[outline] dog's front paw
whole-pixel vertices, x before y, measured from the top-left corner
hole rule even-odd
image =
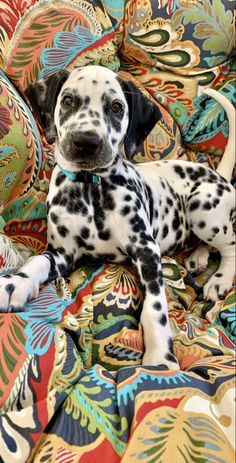
[[[178,362],[174,355],[171,355],[171,358],[168,358],[169,354],[165,356],[156,355],[155,352],[150,352],[146,351],[143,356],[142,363],[143,365],[148,366],[161,366],[166,367],[170,370],[174,370],[179,371],[180,367]]]
[[[207,283],[204,285],[203,292],[204,299],[207,300],[215,301],[219,300],[224,299],[232,287],[232,282],[229,276],[223,276],[223,275],[219,273],[215,273],[215,274],[211,276]]]
[[[30,299],[38,295],[39,287],[29,276],[22,272],[17,273],[19,274],[10,274],[0,277],[0,313],[15,312],[22,311],[25,303]]]

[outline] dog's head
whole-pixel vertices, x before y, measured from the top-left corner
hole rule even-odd
[[[87,66],[82,68],[77,68],[70,73],[66,71],[60,71],[29,86],[25,93],[31,104],[33,111],[45,133],[46,139],[50,144],[57,140],[56,154],[59,163],[66,163],[67,167],[89,170],[111,166],[124,142],[126,157],[131,158],[152,129],[161,116],[158,107],[148,98],[131,82],[124,80],[109,69],[99,66]]]

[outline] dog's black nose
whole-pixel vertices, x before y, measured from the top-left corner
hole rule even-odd
[[[96,153],[99,149],[101,145],[101,140],[99,136],[95,133],[91,131],[88,131],[84,132],[75,132],[72,137],[72,142],[75,149],[79,154],[83,155]]]

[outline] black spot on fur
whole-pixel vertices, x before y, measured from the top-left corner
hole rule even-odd
[[[202,229],[203,228],[206,226],[206,222],[205,221],[201,221],[198,223],[198,227]]]
[[[213,207],[215,208],[220,202],[221,201],[217,198],[216,197],[213,201]]]
[[[53,212],[51,212],[50,215],[50,217],[53,223],[56,224],[58,223],[58,216]]]
[[[200,201],[198,200],[194,200],[196,201],[192,201],[189,207],[189,210],[192,211],[198,209],[200,205]]]
[[[167,197],[167,203],[171,208],[173,205],[173,200],[169,197]]]
[[[153,308],[158,311],[162,310],[162,306],[160,302],[158,301],[157,301],[153,304]]]
[[[65,179],[66,178],[65,174],[64,174],[61,172],[59,172],[56,178],[55,183],[56,186],[59,187]]]
[[[68,235],[69,231],[64,225],[59,225],[57,228],[57,230],[60,236],[64,238]]]
[[[178,230],[179,226],[180,226],[180,222],[179,217],[178,210],[175,209],[174,215],[174,219],[173,219],[172,224],[173,230],[176,230],[174,231]]]
[[[157,282],[156,281],[152,281],[148,284],[148,288],[151,294],[156,295],[158,295],[160,292],[160,288]]]
[[[183,167],[179,165],[175,165],[174,168],[174,170],[182,179],[185,178],[186,175],[185,174]]]
[[[87,239],[90,237],[90,230],[86,227],[84,227],[82,228],[80,233],[82,238],[86,240]]]
[[[202,208],[205,210],[210,210],[212,207],[211,203],[208,201],[207,201],[204,203],[203,204]]]
[[[111,182],[115,185],[120,186],[125,186],[126,184],[126,178],[124,176],[117,174],[115,175],[111,175],[110,178]]]
[[[88,244],[83,240],[81,236],[77,235],[79,236],[74,236],[74,239],[76,243],[79,248],[83,248],[87,251],[94,251],[95,249],[93,245],[89,244]]]
[[[167,318],[166,314],[162,314],[159,320],[159,322],[162,326],[166,326],[167,322]]]
[[[92,120],[92,124],[96,127],[98,127],[100,124],[99,120],[95,119],[96,120]]]
[[[110,230],[106,229],[108,230],[103,230],[99,231],[98,235],[101,240],[105,240],[105,241],[110,239],[111,235],[111,234]]]
[[[217,191],[216,192],[219,197],[222,197],[224,193],[224,191],[218,187]]]
[[[85,216],[88,214],[88,209],[84,202],[78,199],[74,199],[74,200],[69,202],[67,206],[67,209],[69,213],[79,214],[77,213],[79,213]]]
[[[205,176],[206,172],[205,168],[200,166],[201,167],[195,168],[194,169],[194,170],[192,174],[190,174],[190,179],[195,182],[197,182],[197,180],[201,179]],[[196,184],[195,185],[196,187]]]
[[[193,167],[187,167],[187,169],[186,169],[188,174],[192,174],[193,172]]]
[[[166,223],[163,228],[162,235],[162,239],[165,239],[167,237],[169,230],[168,226]]]
[[[131,226],[132,224],[132,231],[136,233],[147,230],[146,229],[146,225],[143,219],[137,214],[136,213],[130,221]]]
[[[176,239],[177,241],[181,239],[183,234],[182,230],[178,230],[176,234]]]
[[[128,215],[129,214],[131,210],[129,206],[128,205],[124,206],[121,210],[121,214],[124,216]]]
[[[90,101],[90,97],[88,96],[86,96],[84,100],[84,104],[87,105],[89,105]]]

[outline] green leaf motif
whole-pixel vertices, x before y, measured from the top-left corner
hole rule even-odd
[[[125,444],[121,439],[128,427],[128,423],[126,417],[122,417],[115,413],[114,401],[115,385],[107,384],[103,379],[103,384],[99,378],[95,379],[88,374],[82,377],[79,382],[73,387],[65,404],[65,411],[68,415],[72,415],[74,420],[79,420],[81,428],[85,428],[90,433],[94,435],[97,431],[105,436],[112,444],[119,455],[122,455],[125,449]]]
[[[10,383],[11,379],[16,367],[18,366],[18,362],[24,361],[25,357],[24,352],[25,339],[24,334],[24,329],[25,323],[16,315],[12,315],[11,318],[6,316],[5,314],[0,314],[0,325],[2,336],[0,343],[0,397],[4,396],[3,395],[3,389]]]
[[[184,25],[191,24],[196,24],[193,36],[200,40],[204,40],[203,49],[211,52],[211,54],[224,53],[227,55],[232,51],[232,47],[234,34],[233,19],[233,15],[230,10],[226,11],[224,4],[221,0],[213,0],[212,5],[210,0],[202,0],[202,2],[194,3],[185,2],[178,0],[177,5],[178,9],[173,13],[172,20],[172,26],[176,29],[183,23]]]

